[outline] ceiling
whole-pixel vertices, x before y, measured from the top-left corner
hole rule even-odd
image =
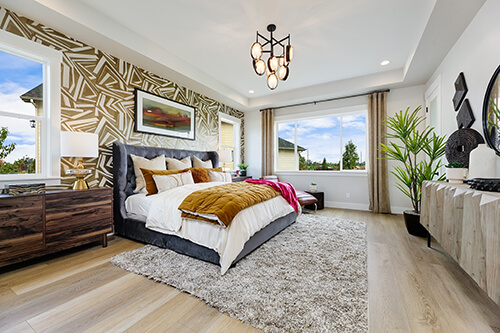
[[[204,0],[169,1],[161,0],[0,0],[0,5],[36,20],[68,35],[243,111],[250,111],[272,106],[280,106],[377,90],[425,83],[486,0],[307,0],[257,0],[253,1],[231,0],[208,1]],[[266,27],[270,22],[278,26],[274,36],[280,39],[290,34],[295,53],[288,80],[280,83],[274,91],[268,90],[265,77],[258,77],[251,68],[250,47],[255,40],[256,31],[267,37]],[[386,66],[379,65],[384,59],[392,62]]]

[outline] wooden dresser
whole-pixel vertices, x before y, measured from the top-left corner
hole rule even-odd
[[[49,191],[43,194],[31,194],[19,196],[0,195],[0,266],[3,266],[88,243],[97,241],[101,241],[103,246],[107,246],[107,233],[112,232],[112,188],[94,188],[87,190],[75,191],[71,190]]]
[[[500,193],[471,190],[467,184],[451,184],[444,182],[427,181],[423,183],[421,218],[421,224],[425,226],[429,232],[489,296],[495,302],[500,306]]]

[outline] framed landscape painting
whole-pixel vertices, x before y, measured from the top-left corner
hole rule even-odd
[[[135,131],[144,133],[162,135],[191,140],[195,140],[195,108],[139,89],[135,89]]]

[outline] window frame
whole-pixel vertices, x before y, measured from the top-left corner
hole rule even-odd
[[[297,122],[303,120],[308,120],[329,117],[335,117],[350,116],[364,114],[366,115],[366,131],[365,146],[368,147],[369,130],[368,125],[368,106],[364,104],[362,105],[358,105],[334,108],[330,108],[319,111],[308,112],[306,116],[299,116],[296,114],[288,114],[276,116],[274,118],[274,161],[273,161],[275,173],[277,174],[288,175],[301,174],[299,175],[312,174],[322,176],[342,176],[346,175],[353,176],[361,176],[366,177],[368,173],[369,163],[368,149],[366,152],[365,161],[365,170],[343,170],[342,160],[342,156],[344,149],[343,145],[342,118],[340,120],[340,165],[341,169],[339,171],[323,170],[298,170],[299,162],[297,151]],[[294,135],[295,139],[294,145],[295,163],[296,170],[279,170],[278,167],[278,148],[278,126],[282,123],[289,123],[291,122],[295,122],[295,131]]]
[[[61,103],[60,99],[61,89],[61,76],[62,52],[53,49],[22,37],[0,30],[0,50],[22,57],[39,62],[43,64],[43,82],[44,86],[43,93],[43,116],[27,116],[3,110],[0,114],[1,115],[23,119],[32,119],[39,120],[42,134],[40,138],[41,156],[41,173],[33,174],[10,174],[0,175],[0,186],[13,182],[28,183],[36,180],[48,182],[52,184],[58,184],[60,181],[60,133]]]
[[[233,140],[235,145],[236,146],[232,147],[234,152],[233,156],[234,160],[233,163],[234,169],[230,171],[237,170],[239,165],[241,162],[241,119],[235,117],[224,113],[219,113],[219,120],[218,124],[219,128],[218,149],[225,148],[232,148],[229,146],[222,146],[221,141],[222,132],[222,128],[221,124],[222,122],[229,123],[233,125]]]

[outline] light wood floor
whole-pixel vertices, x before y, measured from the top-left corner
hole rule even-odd
[[[0,270],[0,332],[165,332],[250,332],[258,330],[220,313],[199,300],[166,285],[160,284],[118,268],[108,262],[111,256],[140,247],[138,243],[116,237],[110,241],[107,249],[99,246],[88,247],[39,261]],[[332,209],[326,209],[317,213],[326,216],[366,221],[368,228],[369,325],[372,332],[500,332],[500,308],[493,303],[436,243],[432,249],[427,248],[425,239],[407,235],[401,215],[377,215],[366,212]]]

